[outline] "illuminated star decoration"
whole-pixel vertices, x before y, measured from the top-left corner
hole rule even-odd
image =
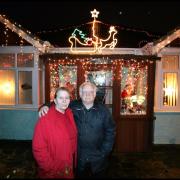
[[[91,10],[92,17],[94,18],[98,18],[98,15],[99,13],[95,8],[92,12]]]
[[[99,13],[95,8],[92,12],[91,10],[92,18],[94,18],[92,25],[92,37],[86,37],[85,33],[78,29],[75,29],[72,34],[69,38],[69,42],[71,43],[71,47],[70,49],[72,53],[101,53],[102,51],[102,49],[107,48],[113,49],[116,45],[117,44],[117,40],[115,37],[115,36],[117,33],[117,31],[114,26],[111,26],[109,30],[109,35],[107,38],[103,39],[102,39],[97,36],[96,29],[96,18],[98,18],[98,15]],[[80,49],[76,49],[76,45],[84,46],[86,47],[90,47],[89,49],[85,49],[81,50]]]

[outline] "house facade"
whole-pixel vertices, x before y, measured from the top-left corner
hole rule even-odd
[[[105,48],[100,52],[87,52],[93,50],[90,48],[78,48],[76,53],[72,52],[70,47],[62,48],[56,48],[48,42],[43,42],[17,27],[1,15],[0,21],[30,44],[29,46],[10,46],[0,47],[0,91],[1,95],[0,102],[0,139],[31,140],[36,122],[38,118],[38,108],[45,102],[52,101],[54,90],[61,84],[65,83],[65,74],[70,73],[71,81],[75,88],[74,97],[78,99],[78,88],[80,83],[92,77],[100,88],[98,96],[102,102],[108,106],[117,122],[119,129],[119,134],[116,141],[117,147],[121,152],[121,146],[127,142],[122,151],[130,152],[137,151],[145,151],[154,144],[180,144],[180,120],[180,51],[180,47],[167,47],[171,42],[180,37],[180,30],[176,29],[171,33],[155,42],[149,43],[141,48],[115,48],[113,49]],[[135,93],[131,97],[130,101],[126,97],[125,88],[133,84]],[[133,82],[131,77],[135,77]],[[130,129],[128,133],[127,129]]]

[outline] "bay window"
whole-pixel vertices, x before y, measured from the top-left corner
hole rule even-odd
[[[0,108],[37,108],[38,106],[39,105],[43,103],[43,70],[39,65],[39,64],[35,62],[38,62],[38,54],[34,52],[30,46],[28,50],[24,50],[24,52],[20,52],[18,48],[14,47],[15,48],[7,48],[0,50],[0,104]],[[42,95],[39,98],[38,94]],[[38,92],[42,91],[41,93]]]

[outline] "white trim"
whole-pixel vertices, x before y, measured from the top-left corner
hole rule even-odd
[[[166,55],[170,55],[168,54],[172,55],[176,55],[180,54],[180,48],[176,47],[166,47],[162,49],[158,54],[159,56],[159,54],[163,55],[161,54]]]
[[[107,48],[103,49],[101,53],[91,53],[91,55],[97,55],[95,54],[99,55],[100,54],[104,55],[108,54],[106,55],[115,54],[130,54],[139,55],[143,55],[142,50],[138,48],[116,48],[112,49]],[[70,47],[66,48],[68,47],[64,47],[62,48],[50,48],[48,49],[48,53],[54,53],[69,54],[76,54],[78,53],[73,53],[70,51]],[[76,48],[78,52],[78,50],[84,51],[90,50],[93,48]],[[85,52],[84,52],[84,54],[88,54]]]
[[[155,82],[155,86],[154,107],[154,112],[180,112],[180,48],[165,48],[161,50],[158,55],[162,56],[165,55],[171,56],[172,55],[177,55],[179,58],[179,69],[174,71],[166,71],[162,69],[162,61],[157,61],[156,64],[156,69]],[[162,92],[163,86],[163,73],[166,72],[170,72],[177,73],[178,81],[178,101],[176,106],[174,107],[167,107],[163,106],[163,96]]]
[[[177,30],[166,37],[166,38],[155,45],[153,47],[153,54],[159,53],[159,51],[165,47],[165,46],[169,44],[174,40],[180,37],[180,29],[177,29]]]
[[[22,53],[22,47],[20,46],[3,46],[5,47],[0,47],[0,53],[4,54],[9,53],[13,54],[14,53]],[[32,46],[23,46],[23,53],[33,53],[34,51],[37,52],[38,50],[38,49]]]
[[[0,110],[29,110],[38,111],[38,108],[31,107],[27,107],[21,106],[23,107],[9,106],[5,106],[5,104],[2,108],[0,105]]]

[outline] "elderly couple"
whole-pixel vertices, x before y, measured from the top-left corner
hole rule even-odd
[[[56,90],[54,101],[51,105],[41,107],[39,114],[39,119],[35,127],[32,144],[33,154],[38,166],[38,174],[40,178],[76,178],[91,177],[93,178],[104,177],[108,161],[108,156],[112,150],[115,137],[115,123],[112,118],[112,116],[108,109],[102,104],[95,101],[96,93],[96,87],[93,83],[85,82],[79,87],[79,93],[81,100],[75,100],[70,103],[70,95],[67,89],[62,87]]]

